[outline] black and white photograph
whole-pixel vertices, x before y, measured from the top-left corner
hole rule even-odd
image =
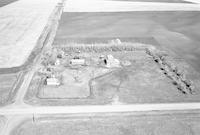
[[[0,0],[0,135],[200,135],[200,0]]]

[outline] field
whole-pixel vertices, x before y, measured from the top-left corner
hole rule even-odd
[[[0,129],[1,131],[3,127],[4,127],[6,119],[5,117],[1,115],[0,118]]]
[[[0,0],[0,36],[1,40],[0,45],[0,135],[200,135],[200,28],[200,4],[180,0],[84,0]]]
[[[4,74],[0,74],[0,106],[8,104],[14,102],[14,97],[20,85],[22,77],[23,76],[22,73],[18,72],[20,73]]]
[[[173,3],[191,3],[183,0],[112,0],[115,1],[125,1],[138,2],[160,2]]]
[[[17,0],[1,0],[0,3],[0,7],[2,7],[12,3],[16,1],[19,1]]]
[[[118,102],[125,103],[157,103],[176,102],[195,101],[199,101],[200,92],[198,89],[200,88],[198,76],[195,73],[189,72],[192,71],[187,69],[186,73],[187,78],[192,76],[194,78],[189,78],[196,82],[193,84],[197,84],[196,89],[196,93],[193,95],[187,94],[189,95],[182,94],[176,87],[173,83],[171,79],[170,79],[162,72],[157,64],[149,58],[145,57],[145,54],[140,54],[135,52],[133,53],[126,53],[122,55],[123,59],[127,59],[133,56],[132,61],[133,61],[131,66],[120,69],[112,73],[96,79],[94,81],[95,86],[93,91],[101,93],[100,95],[110,98],[114,96],[118,96]],[[180,63],[179,67],[187,67],[187,63]]]
[[[161,46],[170,50],[177,54],[192,66],[196,70],[200,73],[200,49],[199,45],[200,33],[198,30],[200,26],[200,15],[198,11],[189,11],[191,12],[183,11],[169,11],[161,12],[157,11],[153,12],[139,12],[134,12],[112,13],[63,13],[60,22],[55,41],[58,45],[60,40],[61,42],[68,40],[68,38],[80,38],[84,39],[91,38],[116,38],[122,39],[126,37],[135,38],[143,38],[147,37],[148,38],[153,37]]]
[[[98,114],[92,115],[92,114],[76,116],[71,115],[69,116],[45,116],[37,118],[36,117],[34,121],[31,119],[24,121],[20,124],[12,131],[10,135],[58,135],[90,135],[92,134],[97,135],[105,135],[103,134],[110,135],[146,135],[198,135],[200,131],[200,121],[199,114],[195,113],[188,113],[186,114],[182,113],[166,114],[154,115],[153,113],[148,115],[140,113],[140,115],[132,113],[128,113],[112,114],[106,113],[108,114]]]

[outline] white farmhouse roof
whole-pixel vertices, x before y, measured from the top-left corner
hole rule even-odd
[[[106,67],[111,68],[116,67],[120,67],[120,62],[117,58],[116,60],[112,55],[107,55],[107,62]]]
[[[60,85],[60,83],[59,79],[55,78],[47,78],[46,83],[47,81],[47,85],[56,86]]]
[[[71,61],[70,59],[70,64],[75,65],[84,65],[85,63],[85,59],[72,59]]]

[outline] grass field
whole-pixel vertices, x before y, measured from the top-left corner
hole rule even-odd
[[[0,130],[2,130],[5,124],[6,118],[5,117],[1,115],[0,118]]]
[[[63,13],[61,18],[60,23],[55,40],[56,44],[59,44],[59,40],[61,43],[69,38],[79,38],[83,39],[92,38],[108,38],[112,37],[125,38],[130,37],[134,38],[141,37],[139,38],[149,37],[153,37],[161,46],[171,50],[183,58],[190,64],[198,71],[200,72],[200,48],[199,44],[200,40],[200,30],[199,32],[200,24],[200,16],[199,12],[192,12],[194,11],[186,12],[182,11],[160,12],[144,12],[136,12],[114,13]]]
[[[2,7],[12,3],[16,1],[19,1],[17,0],[0,0],[0,7]]]
[[[183,0],[112,0],[115,1],[125,1],[138,2],[160,2],[173,3],[191,3]]]
[[[22,78],[22,74],[20,73],[15,73],[11,74],[1,74],[0,77],[0,106],[2,106],[13,102],[15,94],[16,94],[18,88],[21,81],[20,79],[22,79],[21,76]]]
[[[12,131],[10,135],[28,135],[26,134],[33,135],[84,135],[125,135],[198,135],[200,131],[200,121],[199,114],[191,113],[186,114],[182,113],[166,114],[158,115],[150,114],[140,115],[136,115],[129,113],[112,114],[106,113],[108,114],[100,114],[81,116],[81,115],[73,117],[73,115],[68,117],[60,115],[61,116],[54,116],[52,117],[44,116],[40,118],[35,118],[35,121],[32,121],[31,119],[24,121],[20,124]]]

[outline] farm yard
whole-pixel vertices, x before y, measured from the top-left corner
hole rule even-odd
[[[41,0],[1,0],[0,5],[0,121],[0,135],[76,135],[100,135],[104,134],[113,135],[198,135],[200,131],[200,117],[199,113],[200,107],[200,53],[199,44],[200,34],[199,30],[200,10],[200,2],[196,0]]]

